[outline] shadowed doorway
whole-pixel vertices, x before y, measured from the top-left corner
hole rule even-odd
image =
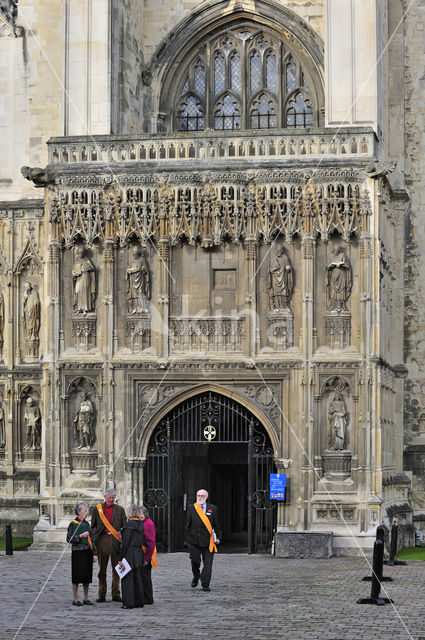
[[[144,504],[149,508],[158,530],[158,546],[165,550],[176,551],[184,549],[186,509],[189,503],[194,502],[197,489],[202,488],[209,490],[209,500],[219,508],[219,516],[223,531],[221,552],[270,552],[275,522],[275,504],[269,500],[269,474],[275,472],[271,442],[266,430],[254,415],[234,400],[220,394],[209,391],[190,398],[171,410],[158,424],[150,439],[144,473]]]

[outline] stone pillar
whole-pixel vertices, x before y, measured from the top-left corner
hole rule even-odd
[[[314,450],[314,438],[313,419],[314,401],[311,384],[313,373],[312,357],[314,352],[315,317],[314,312],[314,280],[315,276],[314,267],[316,260],[316,246],[315,241],[311,234],[311,230],[308,225],[311,225],[311,218],[306,219],[306,234],[302,241],[302,289],[303,293],[302,314],[302,343],[301,347],[304,361],[303,382],[303,398],[302,421],[300,433],[304,432],[306,436],[301,441],[307,454],[299,452],[303,467],[301,485],[301,497],[304,502],[310,499],[314,486],[314,471],[308,459],[313,460]],[[309,526],[309,513],[304,509],[304,522],[299,524],[306,530]]]
[[[256,291],[257,269],[257,246],[254,240],[250,239],[246,241],[245,246],[247,265],[247,291],[245,301],[247,313],[247,349],[249,357],[255,358],[258,349],[257,340],[257,295]]]
[[[378,53],[377,33],[378,23],[378,10],[376,0],[325,0],[325,53],[326,127],[338,127],[343,125],[372,126],[377,132],[378,122],[378,69],[377,65]]]
[[[66,0],[65,13],[65,90],[64,129],[65,135],[109,134],[111,129],[110,118],[110,56],[109,33],[110,25],[109,0]]]

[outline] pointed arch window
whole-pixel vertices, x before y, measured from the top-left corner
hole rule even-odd
[[[175,92],[172,128],[181,131],[200,131],[208,128],[217,130],[264,129],[319,126],[320,116],[319,102],[320,82],[312,73],[307,63],[288,41],[277,34],[245,21],[241,27],[235,26],[209,36],[198,45],[185,65],[181,65],[181,75],[176,77],[173,83]]]

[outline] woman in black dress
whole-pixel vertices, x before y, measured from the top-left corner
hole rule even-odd
[[[119,563],[121,570],[124,566],[122,562],[124,557],[131,567],[131,571],[121,579],[121,587],[123,603],[122,608],[127,609],[144,606],[144,599],[142,577],[142,569],[144,562],[144,553],[142,547],[145,543],[144,526],[141,520],[141,513],[138,505],[131,505],[128,509],[127,514],[129,519],[123,526],[121,530],[121,548],[119,556]]]
[[[97,552],[91,536],[92,532],[89,524],[85,519],[88,512],[88,507],[86,503],[82,502],[77,502],[75,509],[76,517],[68,526],[67,535],[67,542],[72,544],[72,580],[73,606],[94,605],[88,598],[89,585],[92,581],[93,562],[97,561]],[[78,586],[81,582],[83,585],[84,596],[83,603],[78,600]]]

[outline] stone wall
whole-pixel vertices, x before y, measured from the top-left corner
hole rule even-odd
[[[423,212],[425,204],[424,153],[424,135],[425,121],[424,90],[425,56],[423,47],[425,23],[425,6],[423,2],[410,4],[404,22],[405,44],[405,68],[406,90],[405,102],[406,110],[405,130],[406,152],[406,183],[411,199],[411,211],[406,220],[405,302],[405,353],[408,375],[406,382],[405,418],[406,468],[414,472],[414,503],[417,510],[423,512],[425,505],[423,479],[423,468],[425,453],[425,341],[424,337],[425,315],[425,237],[423,219]]]

